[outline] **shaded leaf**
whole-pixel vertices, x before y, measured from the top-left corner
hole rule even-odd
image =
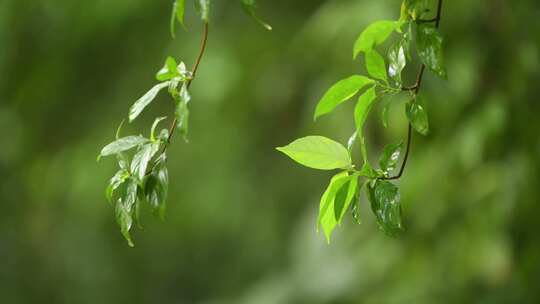
[[[128,136],[116,140],[103,148],[98,158],[105,156],[113,155],[122,152],[129,150],[135,147],[149,142],[148,139],[141,136]]]
[[[106,193],[105,194],[107,199],[111,204],[113,201],[113,197],[115,190],[119,188],[122,184],[126,182],[130,176],[129,172],[125,169],[121,169],[113,176],[109,182],[109,184],[106,189]]]
[[[361,89],[370,84],[374,83],[374,81],[364,76],[358,75],[355,75],[339,81],[335,84],[327,91],[319,102],[316,108],[314,118],[316,119],[321,116],[328,113],[332,112],[338,105],[344,102],[352,97],[358,93]]]
[[[416,99],[411,101],[406,104],[406,114],[409,121],[414,129],[419,133],[425,136],[429,134],[429,124],[428,117],[427,113],[422,105],[423,103],[421,96],[417,96]]]
[[[376,181],[368,185],[367,190],[368,197],[371,203],[371,207],[376,217],[380,229],[390,236],[395,236],[403,230],[401,217],[402,213],[398,187],[387,181],[376,180]]]
[[[338,190],[334,202],[334,211],[335,219],[338,224],[341,224],[343,218],[346,212],[354,198],[356,194],[358,185],[358,179],[356,175],[352,175],[349,181]]]
[[[151,130],[151,134],[150,139],[151,141],[155,141],[156,139],[155,134],[155,130],[159,123],[165,119],[167,118],[165,117],[159,117],[157,118],[156,118],[152,126]]]
[[[296,140],[284,147],[278,147],[277,150],[285,154],[297,162],[307,167],[323,170],[329,170],[341,168],[350,168],[352,165],[350,155],[347,149],[339,143],[325,137],[319,136],[309,136]]]
[[[147,106],[153,101],[159,92],[161,90],[169,85],[168,81],[156,85],[151,89],[143,96],[134,103],[130,109],[129,116],[129,121],[131,122],[139,116],[139,115],[145,108]]]
[[[135,154],[131,163],[131,171],[134,176],[137,177],[139,181],[142,181],[146,174],[146,170],[150,161],[154,155],[158,152],[159,148],[159,143],[149,143],[142,146],[139,151]]]
[[[360,35],[356,41],[354,45],[353,58],[356,58],[360,52],[366,52],[370,51],[375,47],[383,43],[388,38],[390,34],[394,31],[400,26],[400,22],[394,21],[383,20],[381,21],[377,21],[369,25]]]
[[[272,26],[260,19],[255,12],[256,6],[256,1],[254,0],[242,0],[241,2],[244,10],[248,15],[252,17],[255,21],[266,29],[268,30],[272,30]]]
[[[419,24],[417,27],[417,49],[418,55],[423,63],[434,73],[445,80],[447,75],[444,63],[443,49],[442,48],[443,39],[438,30],[433,25],[427,24]]]
[[[379,163],[380,167],[385,173],[389,173],[393,171],[396,167],[398,163],[401,152],[403,148],[403,143],[399,143],[397,144],[390,144],[385,147],[382,155],[380,158]]]
[[[150,205],[156,214],[159,214],[160,218],[164,219],[166,204],[168,189],[168,171],[165,165],[166,158],[164,154],[156,161],[156,165],[153,169],[151,174],[148,178],[145,185],[145,196],[147,201]]]

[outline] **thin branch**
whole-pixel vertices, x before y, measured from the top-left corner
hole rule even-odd
[[[187,89],[191,86],[192,82],[195,78],[200,64],[203,57],[205,53],[207,42],[208,37],[209,27],[208,23],[205,23],[204,26],[199,53],[193,66],[192,71],[191,70],[192,75],[191,79],[187,83]],[[172,123],[169,129],[169,135],[165,144],[160,154],[162,154],[166,151],[168,147],[171,142],[175,129],[177,122],[177,118],[174,118]]]
[[[406,150],[403,161],[398,174],[394,176],[382,178],[382,179],[387,180],[396,180],[400,178],[403,174],[406,167],[410,152],[411,145],[412,139],[412,125],[409,123],[408,125]],[[401,89],[404,90],[414,91],[414,94],[417,95],[421,88],[424,73],[426,67],[423,63],[420,68],[419,72],[417,76],[417,80],[415,85],[411,87],[405,87]],[[424,21],[435,22],[435,27],[439,29],[442,11],[442,0],[438,0],[437,14],[436,18],[426,20]],[[422,20],[418,20],[422,22]]]

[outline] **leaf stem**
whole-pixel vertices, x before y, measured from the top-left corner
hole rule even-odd
[[[380,179],[387,180],[395,180],[400,179],[403,174],[406,167],[410,152],[412,139],[412,125],[409,123],[408,125],[406,150],[402,164],[399,171],[397,175],[389,177],[384,177]],[[401,89],[408,91],[413,91],[416,96],[420,91],[425,70],[426,66],[422,64],[419,71],[417,76],[417,80],[415,85],[411,87],[405,87]],[[435,27],[439,29],[441,18],[443,1],[439,0],[437,10],[437,16],[432,19],[424,20],[427,22],[435,22]],[[420,20],[418,21],[425,22]]]

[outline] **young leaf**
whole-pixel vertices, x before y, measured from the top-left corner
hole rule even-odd
[[[358,134],[361,134],[366,120],[373,103],[376,99],[376,94],[375,87],[371,87],[359,97],[359,99],[355,108],[355,112],[354,112],[356,127]]]
[[[380,229],[390,236],[396,236],[403,228],[401,218],[402,212],[398,187],[387,181],[376,180],[372,185],[367,186],[367,192],[371,205],[372,210],[376,216]]]
[[[245,12],[250,16],[259,24],[269,31],[272,30],[272,26],[260,19],[255,12],[256,6],[256,1],[254,0],[242,0],[242,6]]]
[[[153,101],[159,92],[161,90],[169,85],[168,81],[164,82],[156,85],[151,89],[143,96],[134,103],[130,109],[129,117],[129,121],[131,122],[139,116],[139,115],[144,109],[147,106]]]
[[[356,58],[360,52],[367,52],[371,50],[378,45],[382,44],[389,36],[395,30],[400,27],[401,23],[396,21],[381,20],[383,21],[377,21],[369,25],[360,35],[356,41],[354,45],[353,58]]]
[[[358,179],[356,175],[352,175],[349,181],[342,187],[337,191],[336,196],[334,202],[334,211],[335,219],[339,225],[341,223],[343,218],[346,212],[354,198],[356,194],[358,185]]]
[[[441,78],[446,79],[447,75],[444,63],[443,51],[442,47],[443,39],[438,30],[433,25],[425,24],[419,24],[417,27],[417,52],[422,62],[433,72]]]
[[[155,141],[156,139],[155,134],[155,130],[159,123],[165,119],[167,118],[165,117],[160,117],[156,118],[151,128],[151,132],[150,139],[151,141]]]
[[[129,232],[132,226],[132,221],[133,207],[136,203],[138,186],[135,180],[130,178],[127,182],[127,186],[121,197],[118,201],[116,205],[116,216],[117,222],[120,227],[122,234],[127,241],[130,247],[134,246]]]
[[[373,49],[366,52],[365,55],[366,64],[366,68],[370,76],[383,81],[386,83],[387,81],[386,65],[384,59],[377,51]]]
[[[185,10],[185,0],[175,0],[174,4],[173,2],[173,7],[170,22],[170,27],[171,35],[174,40],[175,37],[175,28],[176,20],[185,28],[184,20]]]
[[[341,188],[348,184],[351,179],[347,172],[342,172],[335,175],[331,180],[326,190],[322,196],[320,201],[319,214],[317,224],[317,231],[321,225],[324,232],[328,243],[330,243],[330,239],[332,232],[336,226],[338,222],[336,219],[334,205],[335,207],[335,203],[336,195]]]
[[[323,115],[331,112],[340,104],[344,102],[352,97],[358,93],[361,89],[370,84],[374,83],[374,81],[364,76],[358,75],[355,75],[339,81],[335,84],[327,91],[319,102],[316,108],[314,118],[315,119]]]
[[[409,121],[414,129],[419,133],[425,136],[429,134],[429,124],[427,112],[425,110],[422,105],[423,101],[421,97],[417,95],[416,100],[409,101],[406,105],[406,114]]]
[[[151,159],[156,154],[159,149],[159,143],[149,143],[142,146],[140,150],[134,155],[131,165],[131,171],[134,176],[138,178],[139,181],[142,181],[146,174],[146,170]]]
[[[296,140],[284,147],[278,147],[277,150],[285,154],[295,161],[307,167],[322,170],[329,170],[341,168],[346,169],[352,166],[350,155],[347,149],[339,143],[325,137],[319,136],[309,136]]]
[[[396,167],[398,163],[402,148],[403,148],[403,143],[396,144],[390,144],[385,147],[383,154],[380,159],[379,163],[381,170],[388,174],[392,172]]]
[[[209,21],[210,7],[210,0],[195,0],[195,4],[196,8],[200,15],[202,20],[206,23],[210,22]]]
[[[102,149],[98,159],[104,156],[114,155],[131,149],[137,146],[147,143],[149,140],[141,136],[128,136],[116,140],[106,146]]]
[[[177,70],[177,65],[176,60],[172,57],[168,56],[170,57],[167,57],[166,61],[162,69],[159,70],[156,75],[156,79],[159,81],[164,81],[169,80],[180,75],[178,71]]]
[[[146,199],[156,214],[159,214],[160,218],[164,219],[168,189],[168,171],[165,165],[165,155],[163,155],[156,161],[156,165],[152,171],[151,175],[148,178],[145,185],[145,195]]]
[[[111,203],[113,202],[113,197],[115,190],[119,188],[122,184],[126,182],[130,176],[129,172],[125,169],[121,169],[112,177],[107,188],[106,189],[106,196],[107,200]]]
[[[402,83],[401,78],[401,74],[406,65],[406,58],[404,46],[403,47],[404,41],[399,39],[389,50],[388,55],[389,65],[388,69],[388,73],[393,80],[399,85],[400,87]]]

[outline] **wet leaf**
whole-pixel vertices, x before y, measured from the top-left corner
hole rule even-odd
[[[398,187],[387,181],[382,181],[378,180],[371,184],[367,188],[367,192],[371,205],[372,210],[376,216],[380,229],[390,236],[395,236],[403,230],[401,217],[402,213]]]
[[[427,24],[419,24],[417,27],[417,51],[421,60],[430,70],[441,78],[446,79],[447,75],[444,63],[443,49],[442,47],[443,39],[438,30],[433,25]]]
[[[429,124],[428,117],[427,113],[422,105],[423,103],[421,96],[417,96],[415,100],[411,101],[406,104],[406,114],[409,121],[414,129],[419,133],[425,136],[429,134]]]

